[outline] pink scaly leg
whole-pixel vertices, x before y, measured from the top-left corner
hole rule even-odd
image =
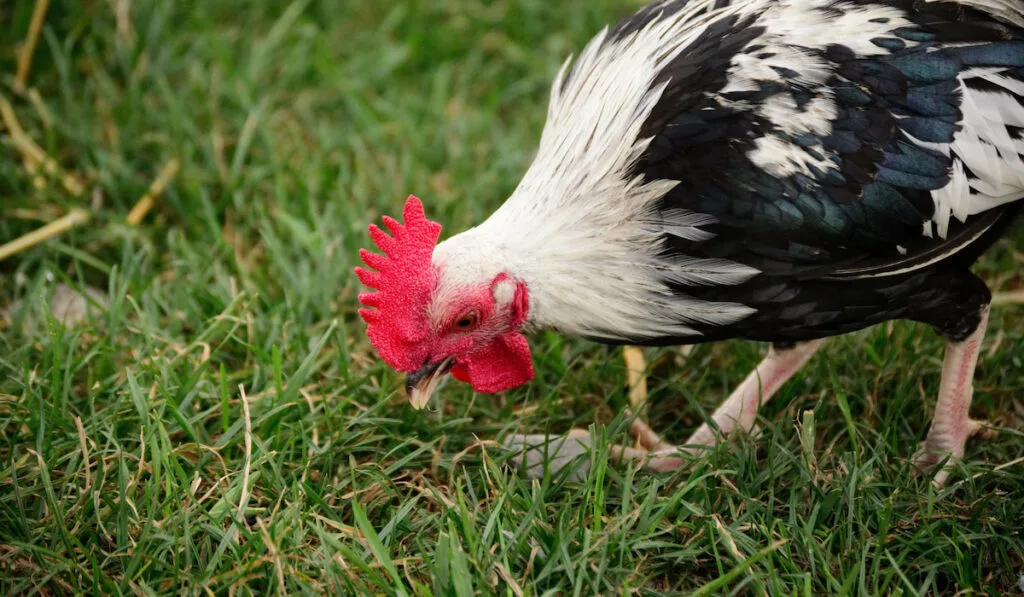
[[[821,339],[801,343],[784,350],[771,349],[768,355],[715,412],[712,417],[722,434],[727,436],[736,426],[748,432],[753,426],[759,406],[767,402],[776,391],[801,368],[805,365],[825,341]],[[642,420],[634,419],[629,430],[639,441],[641,448],[611,446],[612,456],[617,460],[641,460],[648,470],[660,472],[675,470],[683,465],[683,459],[679,457],[679,448],[665,441]],[[704,424],[687,440],[686,445],[712,446],[718,436],[708,424]],[[684,450],[689,453],[694,453],[699,449],[691,447]]]
[[[941,488],[949,474],[952,463],[963,458],[966,440],[983,429],[983,423],[970,418],[968,413],[973,394],[973,378],[988,320],[989,307],[983,309],[979,324],[975,331],[963,341],[948,343],[943,365],[938,398],[932,423],[927,436],[914,458],[915,465],[923,469],[933,466],[949,457],[946,466],[936,473],[932,484]]]
[[[726,435],[736,427],[749,431],[754,423],[758,407],[763,404],[812,357],[824,342],[823,339],[800,343],[785,350],[771,349],[768,355],[715,412],[712,417],[722,434]],[[638,439],[640,447],[614,445],[609,447],[610,456],[615,462],[632,461],[640,462],[648,471],[667,472],[681,468],[685,463],[678,447],[665,441],[642,420],[636,417],[630,425],[629,432]],[[555,447],[556,455],[549,460],[556,468],[590,447],[589,434],[584,430],[571,430],[559,446]],[[693,434],[687,444],[714,445],[718,435],[706,423]],[[543,436],[531,436],[511,435],[504,443],[519,450],[525,445],[541,444],[552,440]],[[515,461],[528,473],[535,476],[540,473],[530,473],[543,461],[538,450],[526,452]],[[694,448],[687,448],[687,452],[695,452]]]
[[[779,388],[807,363],[824,342],[824,338],[800,343],[786,350],[777,350],[773,347],[757,367],[716,410],[711,417],[717,429],[706,423],[693,433],[686,443],[688,452],[695,453],[703,447],[714,446],[719,436],[729,435],[736,427],[744,431],[749,431],[753,428],[759,407],[767,402]]]

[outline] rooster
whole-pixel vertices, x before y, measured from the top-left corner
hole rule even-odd
[[[502,392],[530,381],[534,376],[526,333],[543,328],[611,344],[654,345],[688,344],[738,338],[771,343],[767,356],[686,443],[689,450],[712,445],[736,429],[751,429],[758,408],[809,360],[827,338],[899,318],[926,323],[948,340],[933,421],[914,462],[941,484],[981,423],[968,418],[973,376],[988,318],[990,291],[969,267],[1005,232],[1024,200],[1024,0],[972,0],[924,3],[911,0],[658,0],[596,35],[575,61],[569,57],[554,81],[545,125],[535,159],[514,192],[485,222],[438,244],[441,226],[427,219],[421,202],[411,195],[404,208],[404,223],[384,217],[390,235],[371,224],[370,236],[384,254],[360,251],[367,268],[355,268],[360,281],[377,291],[359,294],[369,339],[385,362],[405,377],[411,405],[422,408],[447,374],[483,393]],[[631,428],[645,450],[621,449],[620,454],[643,457],[650,470],[670,470],[684,463],[677,450],[639,421]]]

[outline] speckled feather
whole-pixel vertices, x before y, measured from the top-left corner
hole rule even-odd
[[[839,334],[893,318],[921,319],[954,336],[957,332],[947,316],[951,302],[979,302],[987,291],[972,282],[967,267],[1006,227],[1024,193],[1021,134],[1024,115],[1024,38],[1019,31],[963,6],[935,4],[916,9],[909,3],[809,2],[799,9],[810,13],[816,3],[833,20],[846,11],[879,10],[872,26],[887,32],[844,40],[842,28],[820,35],[789,36],[750,1],[751,12],[722,16],[658,75],[668,84],[643,128],[651,143],[632,171],[648,180],[680,181],[655,204],[658,213],[686,212],[708,215],[716,222],[702,227],[708,238],[668,236],[662,259],[718,258],[757,268],[762,274],[735,285],[672,284],[677,294],[691,300],[738,302],[758,311],[735,325],[698,325],[700,338],[632,336],[631,342],[668,343],[737,337],[786,342]],[[655,4],[613,28],[623,36],[686,4],[678,1]],[[983,146],[1001,143],[988,155],[971,154],[980,136]],[[973,171],[996,160],[1001,164],[983,173]],[[964,110],[985,111],[986,123]],[[968,105],[967,99],[988,101],[985,106]],[[780,65],[779,55],[793,60]]]

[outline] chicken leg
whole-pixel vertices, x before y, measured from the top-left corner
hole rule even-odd
[[[672,471],[684,466],[683,454],[694,454],[717,443],[719,438],[727,435],[737,428],[748,431],[753,427],[758,408],[769,400],[785,382],[804,366],[825,341],[813,340],[782,349],[773,346],[770,352],[713,414],[714,427],[705,422],[688,440],[684,449],[665,441],[638,416],[630,423],[629,431],[638,441],[638,447],[615,445],[609,447],[610,456],[616,463],[628,460],[641,462],[646,469],[656,472]],[[549,458],[548,463],[559,469],[590,447],[589,434],[584,430],[574,429],[565,437],[557,439],[536,435],[510,435],[505,442],[507,446],[524,450],[522,456],[516,457],[516,462],[530,474],[537,474],[539,459]],[[638,403],[645,394],[639,385],[643,368],[642,353],[629,346],[624,353],[630,375],[631,403],[634,410],[639,411],[642,405]],[[585,475],[586,469],[575,471],[574,476]]]
[[[697,452],[703,447],[710,447],[717,443],[719,435],[726,436],[738,427],[744,431],[750,431],[753,427],[759,407],[766,403],[791,377],[803,367],[824,343],[823,339],[798,343],[782,350],[773,345],[769,353],[720,406],[711,416],[716,428],[706,423],[696,430],[686,442],[688,452]]]
[[[753,428],[759,407],[767,402],[778,390],[787,381],[808,362],[825,341],[820,339],[799,343],[781,350],[773,346],[768,354],[759,364],[717,409],[712,416],[714,427],[707,422],[695,431],[681,448],[666,442],[645,423],[638,418],[633,421],[628,431],[638,439],[640,449],[614,445],[611,450],[613,458],[643,460],[646,469],[659,472],[673,470],[682,466],[683,460],[678,456],[680,452],[694,454],[717,443],[720,439],[738,428],[746,432]]]
[[[954,463],[964,456],[966,440],[985,429],[984,423],[970,418],[968,413],[972,399],[974,374],[987,326],[989,307],[984,306],[978,326],[967,338],[959,342],[950,342],[947,346],[943,364],[938,398],[932,423],[927,436],[914,458],[915,465],[922,469],[930,468],[946,459],[946,464],[933,476],[933,483],[937,488],[943,485]]]

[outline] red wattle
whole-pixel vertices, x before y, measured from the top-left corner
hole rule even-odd
[[[528,341],[520,332],[509,332],[498,337],[486,347],[473,353],[470,357],[458,361],[450,373],[457,379],[470,384],[475,391],[482,393],[496,393],[517,387],[532,380],[534,373]]]

